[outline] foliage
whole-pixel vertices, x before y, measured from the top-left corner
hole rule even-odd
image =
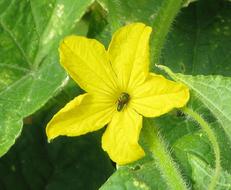
[[[231,121],[230,117],[231,111],[231,65],[230,61],[231,33],[231,2],[224,0],[202,0],[194,1],[172,0],[140,0],[136,1],[128,0],[80,0],[76,1],[66,0],[29,0],[13,1],[1,0],[0,5],[0,156],[0,189],[30,189],[99,189],[132,189],[208,189],[231,189]],[[99,40],[107,47],[113,32],[121,26],[125,24],[138,21],[154,27],[151,42],[151,69],[173,79],[185,83],[191,90],[191,99],[187,106],[192,112],[198,114],[199,120],[188,112],[184,110],[174,110],[158,118],[145,119],[140,141],[146,152],[146,157],[134,163],[116,169],[100,146],[101,132],[74,138],[63,137],[48,144],[44,135],[45,126],[54,113],[82,91],[66,74],[59,64],[58,55],[58,48],[60,40],[68,34],[76,34],[83,35]],[[203,122],[209,126],[210,132],[203,129]],[[215,146],[218,141],[218,150]]]

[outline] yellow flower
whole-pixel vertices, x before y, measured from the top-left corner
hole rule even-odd
[[[50,140],[60,135],[73,136],[79,136],[99,129],[107,125],[106,131],[104,133],[102,139],[102,147],[109,155],[112,160],[121,165],[140,159],[145,153],[138,143],[140,131],[142,127],[142,115],[146,117],[154,117],[159,116],[175,108],[183,107],[187,102],[189,98],[189,91],[187,87],[183,85],[166,79],[162,76],[153,73],[149,73],[149,39],[152,28],[141,23],[134,23],[121,28],[115,33],[107,51],[105,49],[103,45],[96,40],[78,36],[72,36],[66,37],[60,46],[60,60],[62,65],[70,75],[86,93],[75,98],[56,114],[48,124],[46,130],[49,141]]]

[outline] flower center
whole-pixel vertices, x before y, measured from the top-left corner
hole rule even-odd
[[[119,97],[118,99],[117,106],[117,110],[118,112],[122,111],[123,107],[129,102],[130,97],[128,93],[122,92]]]

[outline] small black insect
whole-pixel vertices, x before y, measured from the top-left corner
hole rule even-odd
[[[185,117],[186,116],[181,110],[177,110],[176,112],[176,116],[179,117]]]
[[[124,92],[122,92],[118,99],[117,110],[118,112],[122,111],[123,107],[128,103],[130,97],[129,94],[128,94]]]

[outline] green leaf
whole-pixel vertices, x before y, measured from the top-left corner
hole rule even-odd
[[[231,112],[231,105],[228,103],[231,102],[231,96],[229,95],[231,90],[231,79],[230,77],[226,77],[213,75],[207,76],[199,75],[197,76],[185,75],[178,73],[177,74],[173,73],[170,69],[164,66],[159,65],[158,68],[162,69],[170,75],[174,80],[179,81],[187,85],[192,91],[195,95],[204,105],[206,107],[210,110],[223,128],[229,138],[230,142],[231,140],[231,129],[230,124],[231,120],[229,116],[230,116]]]
[[[155,20],[159,13],[159,10],[163,2],[162,0],[143,0],[134,2],[133,0],[97,0],[97,1],[101,6],[107,13],[107,14],[104,13],[100,15],[105,19],[103,19],[97,21],[97,26],[101,25],[105,26],[101,29],[100,34],[95,34],[95,36],[93,31],[91,31],[90,35],[92,35],[101,41],[103,41],[105,46],[109,46],[108,45],[114,32],[119,28],[127,24],[137,22],[142,22],[148,25],[152,26],[154,18]],[[105,20],[106,18],[107,20],[107,25],[105,24]]]
[[[189,4],[196,1],[198,0],[184,0],[183,4],[184,2],[183,7],[185,7],[189,6]]]
[[[231,140],[231,129],[230,125],[231,121],[230,114],[231,116],[231,106],[229,103],[231,100],[230,92],[231,90],[231,78],[227,77],[217,76],[193,76],[178,74],[177,74],[173,76],[175,76],[177,80],[178,80],[186,84],[191,90],[195,92],[196,95],[203,103],[213,114],[224,129],[224,130],[229,138],[230,142]]]
[[[192,169],[189,163],[188,156],[186,155],[190,154],[194,155],[198,157],[207,163],[214,167],[214,156],[210,141],[208,139],[206,135],[200,130],[193,133],[185,135],[180,138],[177,139],[172,146],[173,152],[182,167],[185,174],[191,179]],[[230,160],[231,151],[230,147],[230,143],[228,143],[227,139],[217,123],[213,123],[213,125],[210,124],[215,132],[218,139],[221,152],[221,156],[222,158],[221,163],[222,167],[226,169],[229,173],[231,171]],[[183,124],[180,128],[184,128]]]
[[[24,126],[22,134],[10,151],[1,158],[0,159],[0,189],[9,190],[15,190],[16,186],[18,190],[23,190],[27,189],[34,190],[39,190],[43,189],[50,190],[73,190],[80,189],[89,190],[98,189],[102,183],[104,183],[108,177],[113,172],[114,168],[110,160],[101,148],[100,143],[101,132],[91,134],[80,137],[72,138],[62,137],[57,139],[49,144],[48,144],[43,125],[34,123],[34,117],[31,116],[32,124]],[[49,112],[44,112],[45,115],[50,113]],[[38,119],[41,123],[42,118]]]
[[[200,159],[196,156],[189,154],[188,153],[188,157],[190,161],[190,163],[192,167],[192,177],[195,183],[194,188],[200,190],[206,190],[210,181],[212,176],[213,176],[214,170],[202,160]],[[230,190],[231,188],[231,174],[228,173],[222,170],[219,182],[216,187],[216,190]]]
[[[199,157],[208,163],[212,165],[214,164],[214,156],[210,141],[208,139],[206,135],[200,130],[199,130],[192,133],[189,133],[185,135],[180,138],[177,138],[172,146],[174,152],[177,158],[184,167],[186,173],[190,176],[191,174],[191,169],[188,165],[187,156],[188,153],[193,154]],[[216,132],[216,136],[219,142],[219,144],[221,152],[221,156],[222,158],[221,163],[222,167],[226,169],[229,173],[231,171],[230,160],[231,151],[230,147],[231,147],[226,136],[223,130],[218,126],[220,125],[216,122],[214,123],[210,123],[210,126],[212,126],[212,129]],[[182,126],[178,126],[178,130],[184,130],[185,126],[181,125]],[[176,129],[171,132],[173,133],[177,130]],[[169,142],[168,136],[167,135],[166,138]],[[193,127],[193,125],[191,125],[187,127]],[[173,135],[172,133],[172,138],[174,137],[174,133]]]
[[[162,54],[161,60],[159,64],[163,64],[169,67],[176,72],[196,75],[194,74],[216,74],[230,76],[231,74],[231,66],[230,62],[231,58],[231,53],[230,49],[231,45],[231,24],[230,20],[231,16],[231,5],[230,1],[205,0],[192,3],[186,8],[183,8],[176,19],[171,29]]]
[[[0,156],[4,154],[15,141],[21,131],[23,118],[33,113],[46,103],[49,99],[65,85],[68,79],[63,69],[59,66],[58,55],[58,45],[62,37],[72,32],[76,23],[84,13],[86,9],[92,2],[92,0],[79,0],[74,3],[70,0],[60,0],[54,1],[34,0],[28,1],[24,0],[20,1],[15,0],[11,1],[4,0],[0,2],[0,35],[0,55],[1,59],[0,64],[0,149]]]
[[[191,174],[192,169],[189,165],[188,157],[187,156],[189,153],[195,155],[199,157],[208,163],[212,165],[214,164],[214,157],[212,148],[209,141],[204,133],[200,131],[196,132],[195,133],[186,135],[176,141],[173,146],[174,152],[177,158],[181,163],[184,167],[185,171],[189,177]]]
[[[152,161],[148,161],[148,160],[144,162],[146,163],[142,163],[142,161],[132,164],[128,166],[119,167],[119,168],[108,180],[100,189],[101,190],[149,190],[156,189],[163,190],[167,189],[167,187],[161,178],[161,175],[156,167],[154,162]]]
[[[161,0],[156,0],[142,1],[144,0],[134,2],[133,0],[126,0],[128,1],[120,0],[98,0],[98,1],[108,12],[108,21],[110,25],[111,29],[111,33],[114,33],[116,29],[130,22],[143,22],[147,24],[152,24],[153,20],[156,16],[156,11],[157,13],[158,9],[162,2]]]
[[[193,185],[191,178],[192,169],[190,165],[187,157],[188,153],[195,155],[199,157],[214,167],[214,156],[211,144],[206,135],[201,130],[199,125],[193,120],[179,111],[173,111],[161,117],[155,119],[155,123],[160,129],[162,135],[171,148],[173,157],[174,157],[179,165],[184,177],[187,178],[188,184]],[[231,152],[229,140],[225,133],[215,118],[211,114],[207,108],[191,93],[191,97],[190,102],[186,105],[201,115],[209,124],[212,128],[216,135],[220,147],[221,155],[221,166],[231,173],[230,158]]]

